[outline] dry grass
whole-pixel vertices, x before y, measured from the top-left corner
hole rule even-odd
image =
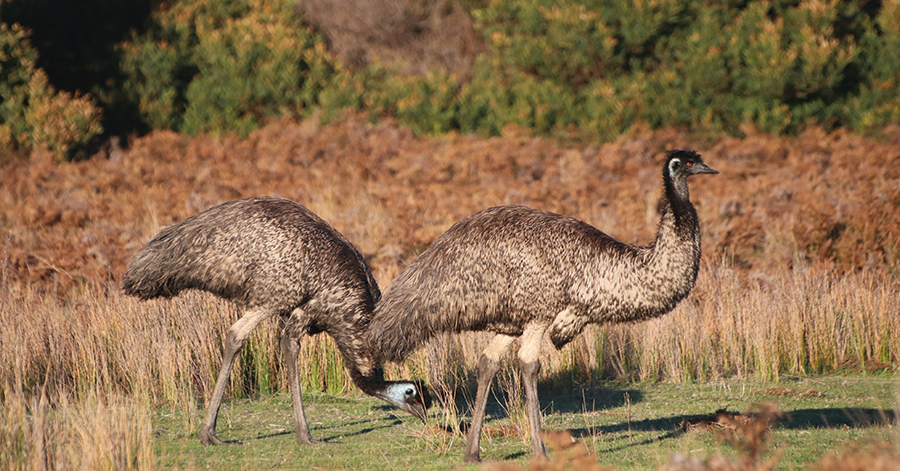
[[[507,130],[505,138],[478,139],[453,135],[422,140],[388,123],[372,126],[352,118],[323,127],[311,120],[299,124],[285,120],[262,129],[245,140],[193,138],[161,132],[137,140],[113,160],[101,155],[84,162],[56,164],[49,155],[38,153],[0,169],[0,379],[4,419],[0,432],[15,447],[4,447],[3,467],[58,468],[144,467],[150,436],[144,424],[149,405],[162,403],[191,412],[209,395],[219,363],[224,330],[240,313],[210,295],[192,293],[172,300],[141,303],[120,295],[117,284],[129,257],[159,229],[222,201],[250,195],[279,195],[299,201],[332,223],[362,250],[383,286],[452,223],[476,210],[495,204],[520,203],[577,216],[628,242],[650,243],[656,226],[661,151],[676,147],[698,148],[720,175],[699,180],[691,187],[703,226],[704,260],[696,290],[669,316],[636,325],[593,326],[559,353],[547,346],[541,381],[562,389],[604,378],[655,380],[700,380],[734,376],[767,379],[846,368],[892,369],[900,351],[900,217],[900,130],[889,131],[882,140],[840,133],[827,135],[813,128],[794,140],[758,136],[695,142],[671,131],[643,132],[597,147],[568,145]],[[389,375],[426,377],[447,409],[446,426],[458,428],[457,394],[464,394],[485,339],[484,335],[446,336],[401,365],[390,366]],[[265,392],[284,387],[273,328],[258,328],[232,375],[232,395]],[[307,390],[352,391],[329,337],[318,336],[305,341],[304,384]],[[518,392],[516,372],[505,366],[502,390]],[[72,449],[92,449],[90,462],[72,461]],[[195,413],[183,414],[185,430],[196,430]],[[437,434],[430,438],[437,450],[450,443]],[[101,456],[111,439],[117,452]],[[515,417],[517,398],[510,397],[510,415]]]
[[[12,387],[8,383],[4,386],[0,408],[0,444],[0,468],[8,470],[121,470],[155,468],[155,457],[149,403],[139,395],[122,396],[114,395],[101,399],[92,393],[79,401],[62,392],[50,400],[46,394],[30,395]]]

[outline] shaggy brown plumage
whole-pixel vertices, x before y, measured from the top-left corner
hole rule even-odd
[[[705,165],[695,151],[669,151],[663,169],[664,193],[666,201],[655,241],[649,246],[637,246],[619,242],[590,225],[570,217],[521,206],[496,207],[477,212],[456,223],[394,280],[378,305],[367,336],[384,360],[399,361],[440,332],[487,331],[497,334],[480,361],[478,396],[465,457],[467,461],[479,461],[479,435],[490,382],[498,367],[500,358],[515,338],[521,338],[519,354],[525,384],[533,451],[536,456],[545,454],[539,438],[540,413],[535,393],[541,340],[547,335],[558,349],[565,345],[589,323],[601,323],[635,321],[660,316],[670,310],[691,291],[697,276],[701,252],[698,216],[690,201],[686,178],[692,174],[719,173]]]
[[[217,383],[200,434],[202,443],[223,443],[215,434],[216,418],[235,355],[254,328],[267,317],[280,316],[282,328],[281,335],[293,401],[297,438],[300,443],[312,442],[302,405],[297,367],[299,340],[303,335],[327,332],[334,338],[352,380],[363,391],[393,404],[424,420],[429,396],[420,384],[409,382],[385,382],[380,364],[373,357],[364,337],[380,292],[364,258],[344,236],[302,205],[281,198],[245,198],[221,204],[164,229],[136,254],[122,281],[124,292],[142,299],[174,296],[185,289],[200,289],[232,301],[245,308],[245,315],[230,327],[225,343],[225,352]]]

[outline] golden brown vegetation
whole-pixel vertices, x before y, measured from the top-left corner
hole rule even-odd
[[[691,187],[703,230],[704,260],[695,292],[670,315],[637,325],[594,326],[566,349],[548,354],[541,375],[561,385],[600,377],[685,380],[736,376],[774,378],[784,373],[822,372],[844,367],[878,369],[893,368],[900,350],[900,217],[900,128],[873,139],[812,129],[791,140],[761,135],[713,140],[637,129],[629,136],[603,145],[569,144],[509,130],[504,137],[485,139],[456,135],[423,139],[389,123],[374,125],[350,118],[328,125],[284,120],[259,130],[246,139],[187,137],[160,131],[80,163],[55,163],[49,154],[38,153],[0,168],[0,377],[4,440],[17,446],[5,463],[44,459],[66,468],[117,467],[121,459],[136,464],[147,458],[151,441],[144,404],[164,402],[191,412],[207,396],[219,362],[223,331],[238,314],[235,308],[206,294],[190,294],[168,301],[140,303],[120,295],[117,283],[131,255],[163,227],[223,201],[250,195],[278,195],[301,202],[333,224],[361,249],[383,287],[442,231],[471,212],[496,204],[525,204],[579,217],[623,241],[649,244],[657,222],[662,152],[668,148],[695,147],[722,174],[698,181]],[[426,376],[446,401],[466,381],[483,340],[478,336],[452,336],[435,343],[393,374]],[[231,376],[235,392],[283,387],[273,329],[258,329]],[[349,387],[329,338],[321,336],[306,340],[304,356],[322,360],[305,363],[304,388],[334,391]],[[69,466],[75,449],[107,449],[106,439],[125,450]],[[104,421],[90,437],[81,422],[45,412],[48,404],[87,420]],[[193,414],[185,414],[185,430],[194,430]],[[516,382],[515,373],[505,372],[498,381]]]
[[[290,198],[308,206],[346,234],[369,258],[381,283],[387,285],[397,271],[455,221],[479,209],[496,204],[526,204],[576,216],[627,242],[649,243],[654,235],[660,183],[659,164],[665,148],[694,147],[723,175],[693,184],[693,199],[702,219],[705,265],[735,270],[742,279],[765,285],[777,274],[799,267],[837,274],[862,271],[900,275],[900,220],[894,212],[900,205],[900,127],[887,132],[883,139],[869,139],[842,132],[826,134],[814,127],[793,140],[761,135],[740,139],[695,140],[672,131],[640,132],[600,146],[571,145],[510,130],[506,137],[485,139],[456,135],[423,139],[390,124],[371,125],[351,118],[322,128],[312,119],[299,124],[288,119],[264,128],[243,141],[203,136],[191,139],[164,130],[136,140],[128,151],[118,151],[83,162],[56,164],[44,154],[35,153],[29,161],[9,164],[0,169],[6,276],[15,281],[63,292],[73,285],[117,280],[130,255],[161,228],[217,203],[242,196],[272,194]]]

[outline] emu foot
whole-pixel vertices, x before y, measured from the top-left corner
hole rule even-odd
[[[325,442],[313,439],[311,436],[302,437],[298,435],[296,441],[298,445],[316,445],[325,444],[328,442]]]
[[[223,441],[217,437],[214,430],[208,430],[202,429],[199,434],[200,436],[200,440],[203,445],[243,445],[243,443],[239,441]]]

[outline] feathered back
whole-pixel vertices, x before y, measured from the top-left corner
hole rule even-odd
[[[186,289],[197,289],[207,291],[245,306],[265,306],[287,312],[317,295],[328,294],[330,298],[347,297],[341,304],[352,305],[360,304],[370,312],[380,297],[380,291],[363,257],[347,239],[323,220],[301,205],[286,199],[265,197],[240,199],[221,204],[164,229],[137,253],[122,280],[124,292],[142,298],[171,297]]]
[[[560,349],[589,323],[634,321],[654,317],[669,311],[690,292],[696,279],[700,258],[700,233],[696,212],[689,200],[686,178],[695,173],[718,173],[703,164],[698,154],[688,151],[670,151],[664,166],[664,194],[667,200],[654,243],[647,247],[621,243],[586,223],[570,217],[522,206],[501,206],[477,212],[454,224],[393,281],[377,307],[367,334],[375,354],[385,361],[399,361],[440,332],[487,331],[518,337],[529,322],[540,321],[549,324],[549,338]]]
[[[517,336],[537,311],[549,316],[555,314],[572,301],[571,291],[579,288],[573,278],[616,265],[609,255],[633,259],[637,253],[634,247],[618,242],[584,222],[565,216],[522,206],[501,206],[487,209],[473,214],[453,225],[394,280],[378,305],[368,333],[373,348],[387,361],[399,361],[438,333],[485,330]]]

